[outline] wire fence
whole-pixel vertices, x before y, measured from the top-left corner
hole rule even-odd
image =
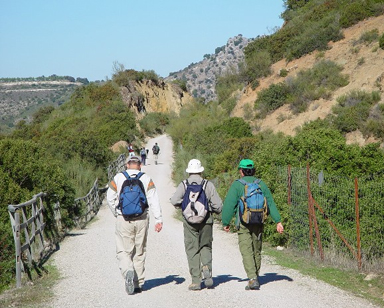
[[[288,246],[293,249],[304,252],[310,251],[311,255],[338,265],[358,267],[359,270],[384,272],[384,226],[383,222],[384,212],[384,177],[379,175],[373,175],[357,178],[350,178],[328,174],[305,168],[280,167],[278,171],[279,184],[286,186],[286,198],[288,204],[290,224]]]

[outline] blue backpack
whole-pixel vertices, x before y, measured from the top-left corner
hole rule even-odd
[[[245,224],[262,224],[265,222],[268,212],[268,208],[266,199],[259,185],[260,181],[258,178],[254,182],[250,183],[247,182],[242,179],[237,180],[244,185],[244,194],[240,199],[238,203],[240,220]]]
[[[140,172],[134,177],[130,177],[128,173],[125,171],[121,173],[123,173],[126,179],[123,183],[120,193],[119,200],[118,209],[120,209],[124,218],[126,219],[130,219],[138,217],[143,214],[146,208],[148,208],[148,204],[143,184],[140,180],[140,178],[144,173]]]
[[[181,206],[182,213],[187,222],[194,224],[203,222],[209,210],[208,200],[205,193],[205,189],[207,184],[207,180],[203,180],[201,184],[194,182],[190,184],[187,180],[183,181],[185,188],[185,192]]]

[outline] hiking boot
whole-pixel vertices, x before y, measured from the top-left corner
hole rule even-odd
[[[213,281],[211,273],[208,266],[206,265],[204,265],[202,269],[202,279],[206,287],[209,288],[213,286]]]
[[[199,284],[195,284],[193,283],[189,285],[188,289],[192,291],[196,291],[201,290],[201,285]]]
[[[142,292],[142,288],[140,287],[136,287],[138,288],[134,288],[134,293],[141,293]]]
[[[260,284],[257,277],[253,279],[251,279],[249,280],[247,286],[246,285],[245,290],[258,290],[260,288]]]
[[[134,289],[135,291],[134,284],[134,271],[130,270],[129,270],[126,275],[125,284],[126,292],[130,295],[134,294]]]

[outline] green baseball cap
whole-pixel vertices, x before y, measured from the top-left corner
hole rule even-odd
[[[250,169],[254,168],[254,162],[252,160],[248,159],[244,159],[242,160],[241,160],[239,164],[238,169]]]

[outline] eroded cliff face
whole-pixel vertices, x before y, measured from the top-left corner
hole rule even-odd
[[[151,80],[144,80],[141,82],[131,81],[129,85],[121,88],[121,92],[123,99],[134,112],[140,117],[140,115],[144,116],[146,113],[153,112],[174,112],[179,115],[181,107],[192,103],[193,99],[189,93],[182,91],[179,86],[171,83],[167,83],[162,80],[155,82]]]

